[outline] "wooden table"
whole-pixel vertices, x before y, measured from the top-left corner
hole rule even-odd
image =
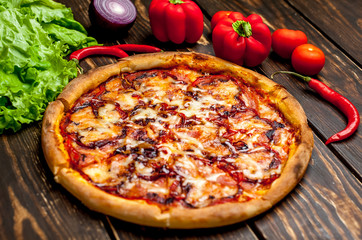
[[[362,239],[362,203],[361,199],[362,147],[361,128],[348,140],[327,146],[323,143],[328,137],[344,128],[347,120],[340,111],[320,97],[303,83],[292,77],[279,75],[275,80],[296,97],[305,109],[310,125],[314,132],[315,146],[308,169],[302,181],[288,196],[270,210],[250,220],[221,228],[194,230],[167,230],[140,226],[124,222],[89,210],[53,180],[53,176],[45,162],[40,144],[41,121],[25,127],[17,133],[7,133],[0,136],[0,239],[181,239]],[[210,19],[218,10],[227,10],[238,11],[246,15],[254,13],[261,15],[272,32],[280,28],[299,29],[306,33],[310,42],[321,48],[326,56],[326,64],[317,78],[350,99],[361,112],[362,106],[361,102],[362,22],[362,1],[354,0],[317,0],[313,1],[297,0],[252,1],[242,0],[196,0],[204,14],[204,34],[196,44],[175,45],[170,43],[166,44],[159,42],[154,38],[150,29],[147,11],[151,0],[134,0],[138,13],[137,20],[127,35],[106,38],[93,31],[88,15],[88,7],[90,0],[57,0],[72,8],[76,20],[80,21],[99,42],[104,44],[131,43],[154,45],[164,50],[191,51],[214,55],[211,40]],[[252,69],[267,76],[278,70],[292,70],[290,61],[282,59],[272,52],[260,66]],[[80,63],[86,71],[92,68],[117,61],[109,57],[94,57]]]

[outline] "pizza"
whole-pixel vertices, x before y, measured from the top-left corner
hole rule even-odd
[[[301,179],[307,168],[313,146],[313,137],[303,109],[293,96],[281,86],[260,74],[210,55],[195,53],[166,52],[160,53],[137,55],[125,58],[116,63],[94,69],[70,82],[56,100],[47,106],[42,125],[42,146],[46,161],[58,182],[91,209],[133,223],[156,227],[177,228],[206,228],[226,225],[242,221],[255,216],[269,209],[289,193]]]

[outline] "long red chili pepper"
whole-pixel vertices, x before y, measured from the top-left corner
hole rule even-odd
[[[334,105],[346,115],[348,119],[348,123],[345,129],[331,136],[325,143],[326,145],[330,143],[343,140],[347,138],[353,134],[358,128],[360,121],[360,117],[359,113],[357,109],[349,100],[326,85],[318,80],[314,79],[310,77],[301,75],[297,73],[288,71],[280,71],[272,74],[271,79],[276,74],[280,73],[284,73],[291,74],[298,77],[307,82],[309,86],[313,89],[325,99]]]
[[[121,49],[115,47],[109,46],[92,46],[86,48],[80,49],[74,52],[70,55],[70,60],[75,59],[79,61],[80,60],[91,55],[109,55],[119,57],[121,58],[129,56],[128,54]]]
[[[159,52],[163,51],[159,48],[152,46],[148,45],[134,44],[118,44],[120,45],[115,45],[111,47],[115,47],[125,51],[139,52],[150,53],[157,52]]]
[[[118,44],[120,45],[106,46],[93,46],[77,50],[70,55],[70,60],[75,59],[79,61],[80,60],[91,55],[110,55],[122,58],[125,57],[129,56],[125,51],[141,52],[150,53],[155,52],[159,52],[163,51],[159,48],[152,46],[148,45],[134,44]]]

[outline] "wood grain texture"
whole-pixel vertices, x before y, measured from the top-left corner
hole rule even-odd
[[[286,87],[298,100],[304,108],[311,126],[315,133],[315,147],[309,167],[304,178],[294,191],[269,211],[248,221],[220,228],[188,230],[170,230],[145,227],[125,222],[90,211],[75,198],[54,181],[44,159],[40,145],[40,123],[35,123],[14,134],[7,133],[0,136],[0,197],[0,239],[221,239],[362,239],[361,232],[362,213],[361,198],[362,147],[361,129],[348,140],[326,147],[323,143],[327,138],[345,127],[346,120],[342,113],[318,96],[303,83],[289,76],[278,76],[274,80]],[[310,42],[321,48],[326,55],[326,65],[317,78],[347,97],[354,103],[361,113],[361,50],[359,46],[361,37],[360,1],[352,0],[345,1],[327,0],[310,1],[288,0],[263,1],[231,0],[226,1],[210,0],[196,0],[204,14],[204,32],[202,38],[195,44],[183,44],[161,43],[154,38],[149,25],[148,8],[151,0],[133,0],[138,12],[136,22],[127,34],[111,34],[105,35],[96,30],[90,21],[88,14],[89,0],[56,0],[65,4],[73,10],[75,19],[83,24],[91,36],[96,37],[99,42],[106,45],[125,43],[133,43],[153,45],[165,50],[192,51],[214,55],[211,36],[210,21],[213,14],[220,10],[239,11],[246,15],[253,13],[260,14],[272,32],[279,28],[299,29],[306,33]],[[290,62],[280,58],[272,51],[268,58],[254,70],[269,76],[277,70],[292,70]],[[79,63],[86,72],[90,69],[117,61],[114,57],[90,57]],[[336,21],[329,21],[331,14]],[[349,27],[342,28],[346,23]]]
[[[288,3],[296,9],[302,15],[328,37],[347,54],[361,66],[362,60],[362,50],[361,46],[362,32],[362,1],[356,0],[347,1],[331,0],[318,0],[314,1],[292,0],[287,0]],[[322,16],[330,16],[330,18],[326,17],[319,17]]]
[[[110,221],[114,229],[116,235],[120,239],[167,239],[208,240],[219,240],[226,239],[233,240],[242,239],[251,240],[258,239],[256,235],[251,228],[246,222],[232,225],[224,227],[207,229],[200,229],[178,230],[155,228],[149,227],[145,227],[124,222],[110,217]]]
[[[4,239],[68,239],[72,238],[77,239],[109,239],[108,234],[101,220],[103,216],[90,211],[55,182],[52,174],[48,168],[42,154],[40,143],[40,126],[36,123],[15,134],[4,134],[0,136],[1,167],[0,172],[0,191],[1,199],[0,203],[1,235],[6,236]]]
[[[282,232],[283,239],[325,239],[361,239],[361,221],[362,205],[360,200],[362,196],[361,188],[361,184],[336,157],[333,157],[331,153],[319,139],[315,138],[316,147],[312,155],[312,160],[306,173],[303,179],[298,186],[288,197],[273,208],[271,212],[264,217],[256,221],[256,225],[265,236],[272,239],[279,238]]]

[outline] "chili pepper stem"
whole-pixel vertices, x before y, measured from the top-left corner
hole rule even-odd
[[[356,107],[346,98],[323,83],[317,80],[310,77],[301,75],[297,73],[289,71],[279,71],[272,74],[271,79],[276,74],[282,73],[291,74],[302,79],[308,83],[308,86],[315,90],[319,95],[329,102],[335,106],[347,116],[348,120],[347,126],[341,131],[335,134],[328,139],[325,143],[327,145],[333,142],[340,141],[345,139],[351,136],[358,128],[360,121],[360,116],[358,111]]]
[[[79,60],[75,58],[73,58],[69,60],[74,61],[78,66],[79,64]]]
[[[84,72],[83,68],[81,67],[78,59],[74,58],[70,59],[70,61],[72,61],[76,63],[77,69],[79,73],[79,74],[83,74]]]
[[[308,83],[311,81],[311,77],[306,76],[299,74],[295,72],[289,71],[276,71],[278,72],[274,72],[271,76],[271,79],[273,79],[274,75],[282,73],[285,74],[290,74],[295,76],[299,78]]]

